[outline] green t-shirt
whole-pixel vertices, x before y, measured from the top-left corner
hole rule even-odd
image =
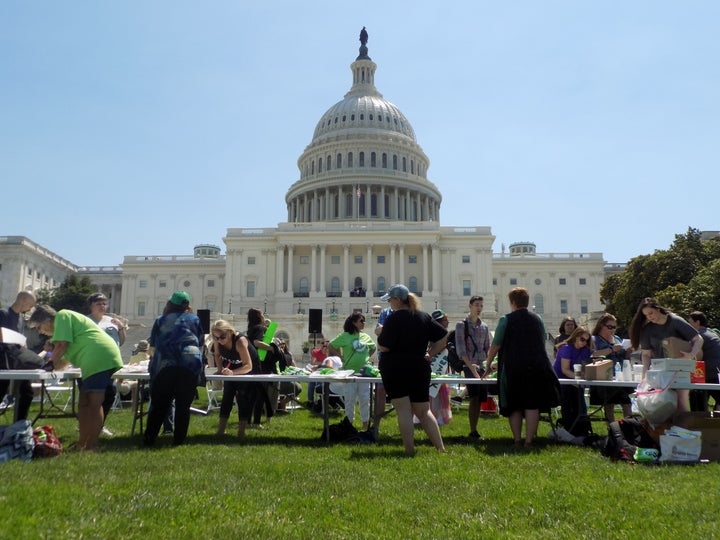
[[[358,373],[364,366],[369,364],[369,358],[376,348],[375,344],[370,336],[364,332],[350,334],[345,331],[330,342],[334,349],[342,350],[343,364],[343,369],[352,370]]]
[[[123,366],[120,350],[115,341],[91,319],[86,316],[70,310],[61,310],[56,315],[54,321],[54,330],[51,342],[63,341],[68,343],[64,358],[74,366],[80,369],[84,379],[100,372],[112,369],[117,370]]]

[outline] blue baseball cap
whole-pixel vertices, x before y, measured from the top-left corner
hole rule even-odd
[[[409,295],[409,291],[407,287],[401,284],[395,284],[389,288],[386,294],[381,297],[381,301],[386,301],[392,298],[403,300],[407,299]]]

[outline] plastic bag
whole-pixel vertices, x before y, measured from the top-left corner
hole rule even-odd
[[[636,393],[636,404],[642,415],[650,424],[655,425],[661,424],[669,419],[677,411],[677,394],[675,390],[669,389],[672,380],[664,387],[659,389],[655,389],[644,379],[638,386]]]
[[[56,434],[54,428],[51,426],[47,425],[33,429],[33,438],[35,442],[33,457],[54,457],[59,455],[62,451],[62,445]]]
[[[702,445],[702,433],[698,431],[692,431],[675,426],[665,431],[665,434],[660,436],[660,444],[661,450],[660,461],[683,462],[696,462],[700,460]]]

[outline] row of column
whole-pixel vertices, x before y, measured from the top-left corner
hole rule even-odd
[[[401,190],[396,187],[386,189],[385,185],[375,186],[367,184],[356,186],[339,186],[335,188],[327,188],[306,192],[294,198],[291,203],[288,218],[288,222],[311,222],[349,219],[374,218],[408,221],[423,221],[436,220],[439,213],[439,202],[432,197],[408,190]],[[346,195],[351,195],[353,200],[351,213],[346,212]],[[371,199],[374,194],[377,198],[376,205],[376,215],[371,215]],[[360,212],[360,199],[357,195],[358,188],[364,199],[364,216]],[[386,196],[389,196],[388,207],[386,212]]]
[[[314,244],[303,248],[303,253],[309,246],[310,278],[309,292],[323,294],[327,292],[326,270],[329,263],[326,244]],[[277,246],[276,273],[276,291],[284,293],[294,293],[294,267],[296,246],[291,244]],[[437,244],[422,244],[421,270],[422,282],[418,288],[430,293],[438,290],[440,271],[440,250]],[[390,271],[386,278],[386,288],[395,283],[405,283],[405,244],[392,244],[388,246],[382,245],[384,252],[389,246]],[[373,262],[376,255],[373,244],[367,244],[365,255],[366,260],[364,286],[368,290],[373,290],[374,284]],[[341,290],[344,294],[352,288],[350,282],[350,244],[343,244],[342,266],[343,265]],[[430,267],[430,253],[432,254]]]

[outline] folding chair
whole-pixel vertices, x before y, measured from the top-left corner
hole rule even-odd
[[[223,390],[223,382],[218,380],[212,380],[206,382],[206,389],[208,401],[206,413],[212,410],[220,409],[220,402],[222,398]]]
[[[49,385],[45,386],[46,395],[50,403],[50,408],[55,408],[65,413],[73,398],[72,387],[73,382],[64,380],[58,380]]]

